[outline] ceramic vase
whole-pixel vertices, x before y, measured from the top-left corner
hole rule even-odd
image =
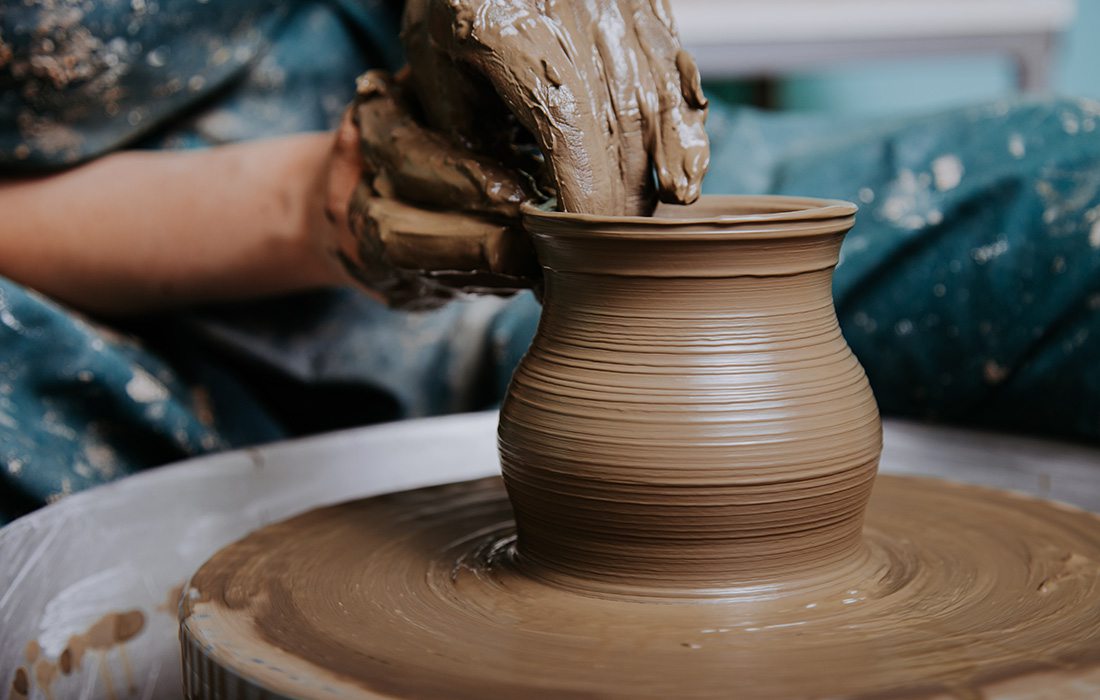
[[[662,206],[655,217],[600,217],[525,209],[525,221],[545,272],[544,308],[536,337],[514,374],[499,420],[499,445],[503,475],[517,523],[517,560],[534,575],[574,587],[651,595],[731,595],[740,589],[781,584],[799,571],[853,564],[862,555],[861,524],[882,449],[878,410],[863,370],[842,336],[833,305],[831,283],[843,237],[853,224],[856,206],[840,201],[784,197],[708,196],[689,206]]]

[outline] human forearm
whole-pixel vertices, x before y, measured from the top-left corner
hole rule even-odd
[[[210,301],[248,298],[337,283],[342,276],[320,248],[323,236],[314,235],[322,207],[315,194],[324,171],[333,138],[331,134],[309,134],[195,151],[169,152],[122,152],[54,176],[0,182],[0,273],[77,308],[104,314],[128,313]]]

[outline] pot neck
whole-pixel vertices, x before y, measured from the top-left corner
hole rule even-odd
[[[698,277],[642,276],[546,271],[543,302],[545,323],[566,323],[565,333],[573,318],[582,316],[620,324],[623,331],[646,328],[659,336],[661,319],[673,324],[692,322],[704,324],[700,331],[706,333],[707,328],[719,336],[732,325],[753,324],[744,332],[766,335],[773,326],[784,326],[792,322],[836,324],[831,290],[833,268],[827,268],[779,275],[735,275],[720,277]]]
[[[625,277],[688,278],[717,278],[789,275],[835,268],[844,235],[854,224],[855,206],[848,203],[783,197],[714,196],[701,198],[694,206],[661,208],[654,217],[602,217],[524,209],[524,224],[532,238],[541,263],[549,274],[570,273]]]

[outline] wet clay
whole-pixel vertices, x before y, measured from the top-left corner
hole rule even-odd
[[[696,201],[709,161],[709,144],[704,127],[706,104],[695,63],[681,47],[667,3],[611,0],[584,3],[537,0],[411,0],[406,4],[402,35],[410,66],[395,78],[383,71],[369,71],[359,78],[350,123],[357,132],[362,174],[347,211],[352,232],[335,253],[350,275],[394,305],[412,309],[439,306],[459,293],[506,293],[538,285],[540,270],[525,232],[518,225],[521,202],[554,200],[562,211],[618,215],[651,215],[657,199],[684,204]]]
[[[402,36],[417,93],[432,126],[478,149],[492,149],[493,135],[510,133],[491,106],[499,104],[531,133],[547,161],[563,211],[609,215],[651,214],[654,204],[653,169],[662,200],[687,204],[697,199],[710,156],[704,125],[706,106],[694,60],[681,46],[667,1],[605,0],[581,3],[570,0],[455,0],[413,0],[406,5]]]
[[[1025,698],[1054,686],[1060,698],[1095,698],[1100,685],[1100,517],[1039,500],[941,481],[875,476],[881,447],[879,416],[863,372],[841,336],[831,298],[831,275],[856,208],[843,202],[782,197],[704,197],[695,206],[659,208],[655,217],[598,217],[525,209],[526,224],[545,269],[544,310],[536,338],[514,376],[500,418],[499,439],[503,478],[417,490],[321,509],[260,530],[217,554],[195,574],[181,609],[181,634],[188,698],[235,698],[254,684],[293,697],[524,698]]]
[[[220,694],[189,689],[192,698],[237,697],[225,670],[292,697],[330,697],[321,688],[336,688],[340,697],[465,698],[936,698],[1012,698],[1024,690],[1060,688],[1059,699],[1094,698],[1100,685],[1100,517],[987,489],[923,479],[880,476],[870,503],[861,554],[842,570],[784,585],[731,585],[720,599],[638,598],[571,589],[528,575],[516,545],[511,511],[498,479],[407,492],[322,509],[263,529],[217,554],[195,575],[184,621],[185,677],[229,689]]]

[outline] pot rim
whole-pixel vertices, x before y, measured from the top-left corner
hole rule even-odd
[[[824,229],[843,230],[850,227],[858,208],[855,204],[844,200],[784,195],[704,195],[691,205],[660,205],[657,213],[681,210],[672,216],[613,216],[543,210],[530,201],[520,207],[526,227],[537,229],[550,225],[558,234],[569,228],[575,235],[598,234],[626,234],[631,236],[662,237],[672,234],[675,238],[694,237],[737,237],[739,233],[753,237],[769,233],[782,233],[783,237],[820,234]],[[725,208],[732,211],[750,209],[746,212],[696,216],[682,216],[685,211],[694,207],[712,211]],[[751,211],[763,209],[771,211]]]

